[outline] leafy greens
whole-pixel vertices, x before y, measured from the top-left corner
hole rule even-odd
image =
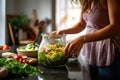
[[[15,77],[26,77],[36,75],[41,71],[35,67],[32,66],[27,64],[23,64],[15,60],[8,60],[5,58],[0,58],[0,66],[5,66],[8,70],[8,77],[14,76]]]

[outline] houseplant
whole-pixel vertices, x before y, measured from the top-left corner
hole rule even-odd
[[[18,15],[12,18],[11,17],[9,21],[12,27],[14,35],[15,43],[16,44],[20,43],[19,42],[19,36],[18,32],[19,34],[19,29],[23,29],[21,30],[26,31],[29,27],[29,21],[27,17],[28,16],[21,14],[23,15]]]

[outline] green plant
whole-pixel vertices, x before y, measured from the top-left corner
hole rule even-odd
[[[11,24],[13,28],[23,29],[24,30],[28,29],[29,25],[29,21],[26,15],[20,15],[16,16],[10,19],[9,21]]]

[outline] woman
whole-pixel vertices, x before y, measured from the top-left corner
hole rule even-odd
[[[68,29],[53,31],[52,34],[64,34],[62,33],[69,34],[74,34],[80,32],[85,29],[85,26],[87,29],[86,34],[78,37],[72,40],[65,46],[65,51],[64,49],[65,55],[65,56],[69,58],[74,56],[78,56],[81,48],[83,49],[83,53],[81,53],[86,59],[89,65],[89,67],[91,75],[91,80],[120,80],[120,53],[118,50],[119,45],[120,47],[118,40],[119,42],[119,36],[117,39],[116,36],[120,34],[120,0],[79,0],[81,5],[81,8],[82,10],[80,19],[78,23],[72,27]],[[76,1],[78,0],[73,0]],[[117,42],[117,46],[116,44]]]

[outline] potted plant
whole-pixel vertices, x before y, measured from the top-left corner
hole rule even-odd
[[[21,30],[26,31],[29,27],[29,21],[26,15],[20,15],[16,16],[10,19],[9,21],[12,27],[14,35],[15,40],[15,44],[19,44],[19,29],[23,29]]]

